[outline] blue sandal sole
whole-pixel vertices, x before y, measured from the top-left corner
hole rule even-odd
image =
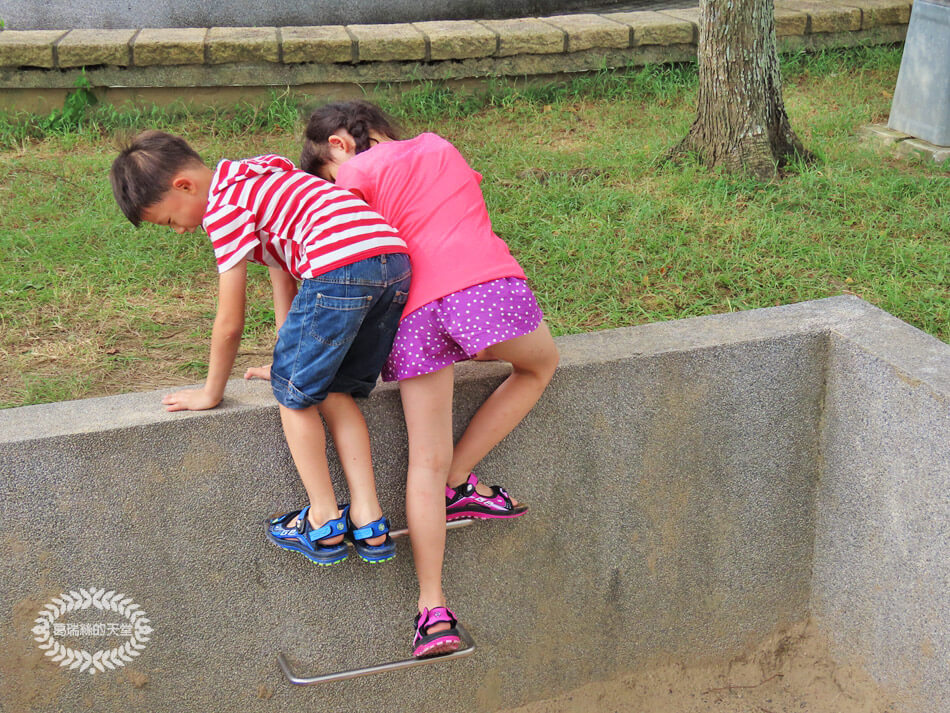
[[[346,549],[338,556],[332,556],[326,559],[316,559],[307,552],[301,548],[290,545],[274,537],[269,530],[270,520],[265,520],[265,534],[269,542],[282,549],[300,554],[311,563],[325,567],[336,565],[346,560],[349,554]]]

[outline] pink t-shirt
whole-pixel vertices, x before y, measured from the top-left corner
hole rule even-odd
[[[312,278],[329,271],[379,254],[407,252],[406,245],[393,228],[365,203],[346,190],[296,168],[288,159],[273,154],[239,161],[222,160],[214,171],[203,225],[213,244],[219,272],[225,272],[246,257],[252,262],[282,269],[298,279]]]
[[[410,140],[383,142],[343,163],[337,173],[336,184],[354,192],[390,223],[407,243],[413,270],[409,297],[403,316],[432,301],[474,285],[505,277],[525,278],[524,272],[501,239],[493,233],[485,202],[479,186],[482,176],[471,168],[452,144],[433,133],[424,133]]]

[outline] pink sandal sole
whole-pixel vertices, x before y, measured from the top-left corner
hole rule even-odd
[[[426,643],[413,651],[413,656],[417,658],[429,656],[441,655],[457,651],[461,646],[461,639],[455,636],[446,636]]]

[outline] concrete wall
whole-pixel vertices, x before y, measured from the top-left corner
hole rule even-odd
[[[220,26],[179,28],[70,29],[26,30],[6,17],[8,28],[0,33],[0,109],[45,113],[61,107],[64,96],[81,80],[91,83],[100,99],[116,104],[182,102],[231,106],[238,101],[268,101],[272,92],[290,88],[318,100],[361,97],[385,86],[430,81],[469,88],[498,77],[550,81],[553,75],[655,64],[696,61],[699,15],[698,7],[652,11],[612,11],[609,6],[596,12],[495,20],[485,19],[373,25],[357,24],[294,27],[271,25],[249,28]],[[809,0],[775,0],[775,26],[779,51],[785,53],[903,42],[910,16],[911,0],[849,0],[839,3],[816,3]]]
[[[947,588],[923,592],[914,581],[946,582],[950,545],[944,540],[915,541],[917,505],[890,525],[907,536],[881,542],[882,550],[923,567],[885,567],[889,594],[867,591],[854,613],[880,623],[893,606],[918,613],[898,626],[867,627],[842,607],[853,596],[833,571],[836,561],[861,563],[861,511],[834,517],[830,489],[843,482],[833,453],[851,448],[840,434],[865,427],[839,417],[842,383],[867,371],[840,344],[855,323],[866,331],[891,318],[855,298],[837,298],[787,307],[658,324],[559,339],[563,364],[537,409],[480,467],[485,480],[504,483],[533,508],[526,518],[506,523],[484,523],[448,534],[446,593],[480,647],[473,658],[307,689],[285,683],[274,660],[283,651],[304,676],[392,660],[407,653],[416,591],[407,544],[393,563],[374,568],[354,560],[326,570],[265,543],[261,522],[267,514],[300,505],[302,498],[266,384],[233,383],[221,408],[202,414],[165,414],[152,393],[0,411],[0,516],[5,528],[0,550],[0,703],[14,711],[285,710],[288,706],[339,711],[494,711],[671,659],[688,662],[733,655],[784,623],[802,619],[816,607],[844,657],[865,656],[870,645],[907,648],[899,666],[880,651],[868,669],[896,691],[950,695],[945,679],[933,674],[947,646],[946,626],[930,631],[948,607]],[[155,632],[134,663],[95,675],[59,667],[44,657],[31,631],[39,612],[51,598],[84,586],[120,591],[147,611]],[[384,386],[366,403],[383,505],[395,523],[403,523],[405,440],[396,391]],[[506,372],[500,364],[474,364],[461,367],[456,411],[461,424]],[[948,347],[898,322],[897,336],[917,339],[911,350],[948,371]],[[901,438],[930,439],[927,411],[940,400],[908,404]],[[946,490],[946,473],[909,459],[906,465],[933,502]],[[117,645],[110,639],[79,635],[61,641],[90,650]],[[946,532],[946,511],[933,504],[932,532]],[[91,610],[66,614],[61,621],[85,621]],[[835,544],[850,536],[856,542],[838,555]],[[864,386],[891,388],[884,374]],[[923,626],[931,649],[917,647]]]
[[[819,489],[813,588],[810,608],[821,625],[834,635],[837,653],[861,660],[868,671],[888,688],[907,692],[909,711],[946,711],[950,695],[950,429],[950,349],[890,317],[874,315],[874,319],[856,323],[831,338],[822,436],[823,472]]]
[[[274,0],[264,3],[241,0],[219,3],[196,3],[189,0],[159,0],[147,3],[132,3],[121,0],[5,0],[3,12],[8,26],[28,30],[74,28],[185,27],[229,26],[304,26],[355,23],[382,23],[439,20],[502,18],[568,10],[594,5],[601,7],[610,4],[610,0],[523,0],[361,0],[322,0],[303,2],[296,0]]]

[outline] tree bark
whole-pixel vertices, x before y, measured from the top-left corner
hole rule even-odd
[[[783,103],[774,21],[774,0],[700,0],[700,26],[698,47],[699,87],[697,117],[686,138],[671,152],[674,156],[688,152],[697,154],[703,164],[709,167],[721,166],[731,172],[747,172],[763,180],[769,180],[793,157],[812,158],[791,128]]]

